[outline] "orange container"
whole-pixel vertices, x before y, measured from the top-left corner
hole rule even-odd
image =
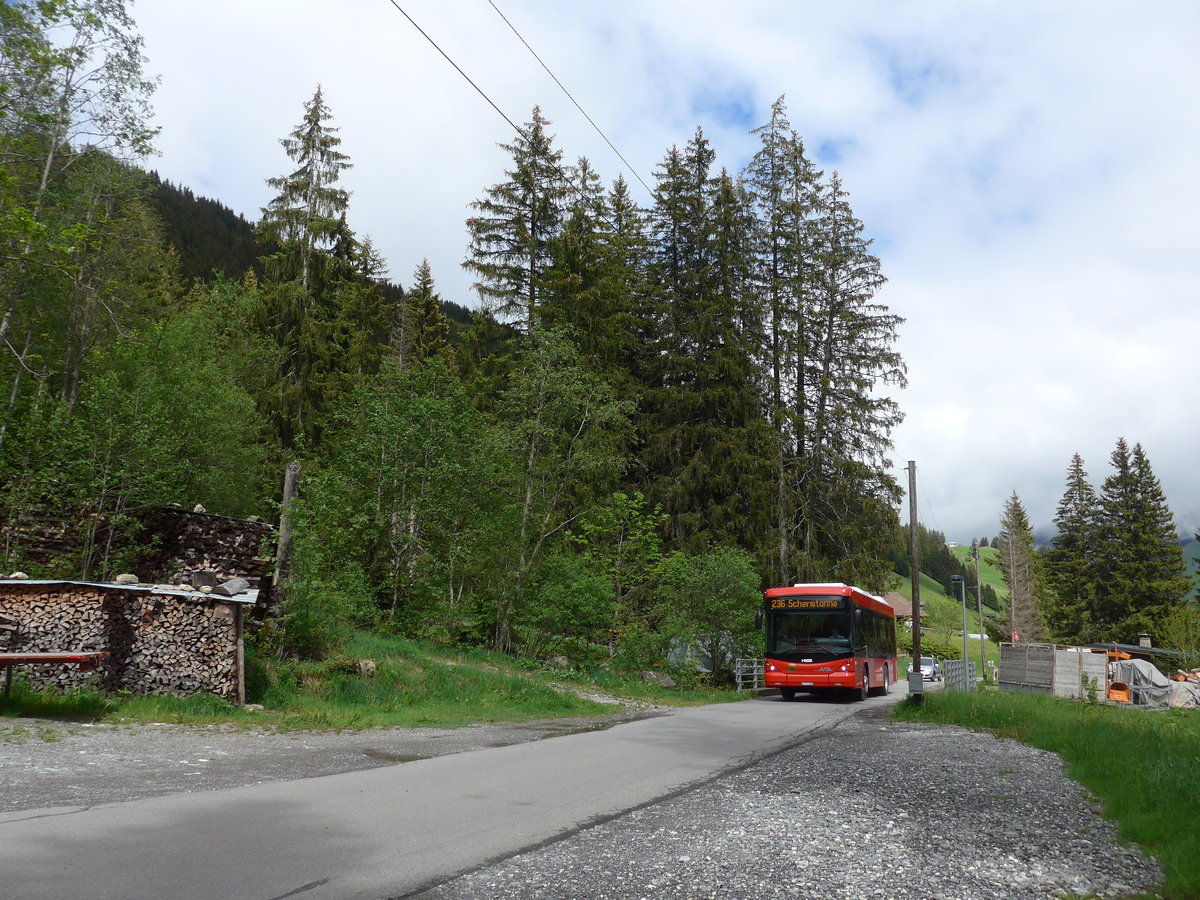
[[[1130,691],[1128,685],[1123,682],[1112,682],[1108,690],[1107,695],[1108,699],[1112,701],[1126,703],[1130,702]]]

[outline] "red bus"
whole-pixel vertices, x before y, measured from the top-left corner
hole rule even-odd
[[[803,584],[770,588],[764,594],[765,637],[764,684],[779,688],[783,700],[793,700],[798,692],[816,692],[836,689],[853,691],[860,700],[872,693],[886,694],[898,675],[894,608],[884,600],[859,589],[839,583]]]

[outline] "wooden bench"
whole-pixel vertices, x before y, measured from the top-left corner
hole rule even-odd
[[[74,663],[82,670],[94,669],[102,660],[111,656],[109,651],[51,651],[49,652],[0,652],[0,668],[5,668],[5,682],[4,697],[10,697],[14,666],[28,664]]]

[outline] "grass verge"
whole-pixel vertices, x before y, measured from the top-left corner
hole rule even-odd
[[[1175,900],[1200,897],[1200,713],[1191,710],[1142,711],[1046,697],[987,691],[976,694],[938,692],[926,694],[920,706],[906,700],[897,706],[893,716],[903,720],[954,724],[987,731],[1056,753],[1062,758],[1068,775],[1090,790],[1099,800],[1106,815],[1117,824],[1121,839],[1138,844],[1157,858],[1164,872],[1163,897]]]
[[[262,726],[284,730],[336,730],[375,727],[460,727],[473,724],[564,717],[591,717],[620,712],[620,704],[598,702],[587,695],[602,694],[623,700],[662,705],[688,705],[740,698],[733,691],[666,689],[636,676],[622,676],[600,668],[586,673],[554,671],[518,659],[481,650],[453,651],[366,632],[355,635],[339,657],[303,662],[250,658],[247,676],[248,701],[264,706],[261,710],[244,710],[207,693],[189,696],[108,697],[98,691],[74,691],[67,694],[34,691],[18,680],[11,698],[0,698],[0,715],[63,720],[157,722]],[[360,674],[359,659],[369,659],[376,665],[373,675]]]

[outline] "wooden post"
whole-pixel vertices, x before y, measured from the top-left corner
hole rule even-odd
[[[235,638],[236,644],[235,648],[236,670],[236,702],[239,707],[244,707],[246,702],[245,683],[244,617],[242,604],[232,603],[234,616]]]
[[[280,512],[279,535],[275,570],[272,583],[276,597],[282,597],[283,585],[289,561],[292,540],[289,507],[297,492],[301,468],[299,461],[291,461],[286,468]]]

